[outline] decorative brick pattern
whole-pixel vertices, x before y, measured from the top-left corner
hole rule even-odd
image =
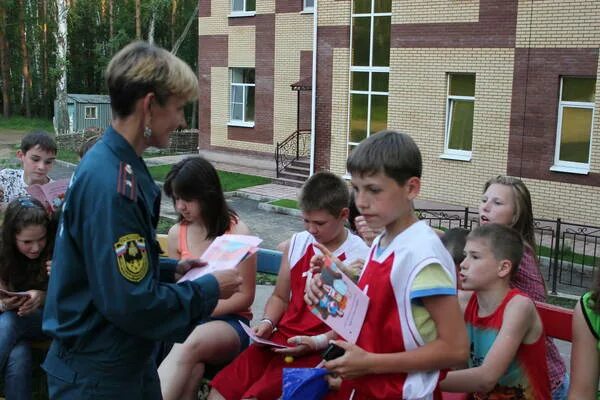
[[[453,0],[428,0],[426,8],[422,0],[406,0],[402,1],[392,1],[392,24],[436,23],[442,23],[446,24],[451,23],[478,22],[479,16],[479,0],[463,0],[459,1]]]
[[[584,47],[598,47],[600,40],[600,2],[593,0],[553,0],[535,1],[519,1],[517,32],[517,47],[547,48]]]
[[[554,162],[557,126],[558,102],[561,76],[595,76],[598,70],[598,49],[557,48],[553,49],[516,49],[515,58],[510,137],[508,174],[549,181],[558,181],[586,185],[600,186],[600,171],[586,175],[567,174],[549,171]],[[592,165],[600,165],[600,153],[592,152]],[[600,131],[595,124],[592,142],[600,141]]]

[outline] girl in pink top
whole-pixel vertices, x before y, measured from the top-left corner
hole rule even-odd
[[[491,179],[486,182],[479,209],[479,224],[496,223],[507,225],[515,229],[521,233],[526,243],[522,259],[516,273],[512,278],[511,285],[520,290],[533,300],[542,302],[546,301],[546,289],[544,280],[535,257],[535,242],[531,196],[525,184],[517,178],[500,175]],[[553,400],[566,399],[569,383],[569,379],[565,365],[557,348],[551,338],[546,337],[548,369]]]
[[[240,291],[228,299],[219,301],[210,319],[202,321],[198,325],[182,344],[175,344],[170,352],[158,369],[163,399],[196,399],[199,383],[204,374],[206,364],[222,365],[227,363],[248,346],[249,340],[238,321],[248,324],[252,317],[250,307],[254,299],[256,271],[256,255],[241,262],[238,267],[243,280]],[[180,221],[170,229],[168,235],[168,256],[176,259],[197,258],[204,252],[216,237],[227,233],[249,235],[249,229],[226,203],[219,178],[216,171],[209,161],[199,156],[187,158],[174,165],[168,174],[164,186],[164,192],[173,199]]]

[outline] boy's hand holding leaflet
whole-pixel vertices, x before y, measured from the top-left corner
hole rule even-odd
[[[226,234],[216,238],[199,258],[207,265],[199,268],[192,268],[181,277],[178,282],[197,279],[203,275],[217,271],[235,268],[241,262],[258,251],[258,246],[263,240],[255,236]]]
[[[261,345],[270,346],[280,348],[288,348],[285,345],[271,341],[260,336],[256,334],[256,332],[251,328],[247,325],[241,321],[238,321],[244,330],[252,340],[255,343]]]
[[[323,255],[315,255],[311,260],[311,268],[320,268],[320,274],[313,278],[307,277],[306,299],[313,314],[334,330],[338,334],[351,343],[355,343],[362,327],[366,314],[369,302],[367,295],[347,276],[343,273],[338,265],[345,267],[328,249],[319,244],[314,244]]]
[[[44,185],[36,184],[28,186],[26,190],[30,195],[38,200],[50,211],[56,211],[62,204],[69,185],[70,179],[61,179],[56,181],[52,181]]]

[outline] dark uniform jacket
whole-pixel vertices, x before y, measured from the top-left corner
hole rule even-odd
[[[113,369],[116,374],[141,368],[148,361],[155,341],[184,339],[198,321],[210,315],[218,300],[218,285],[214,276],[209,275],[195,281],[178,284],[163,282],[159,265],[159,246],[155,239],[155,231],[160,209],[160,190],[151,177],[143,161],[126,140],[110,127],[98,143],[88,152],[76,170],[67,193],[57,234],[53,263],[44,312],[43,330],[71,353],[80,355],[101,368]]]

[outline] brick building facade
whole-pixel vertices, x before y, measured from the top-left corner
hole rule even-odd
[[[410,133],[420,146],[424,157],[423,198],[459,205],[477,205],[484,181],[500,173],[522,177],[532,192],[536,217],[561,218],[567,221],[600,226],[600,86],[595,83],[599,74],[600,2],[582,0],[502,0],[319,0],[317,5],[316,82],[314,170],[327,169],[344,175],[347,153],[363,138],[385,127]],[[199,147],[274,155],[276,145],[301,126],[310,128],[311,92],[303,93],[301,99],[289,86],[297,81],[312,82],[314,0],[200,0],[199,34],[200,122]]]

